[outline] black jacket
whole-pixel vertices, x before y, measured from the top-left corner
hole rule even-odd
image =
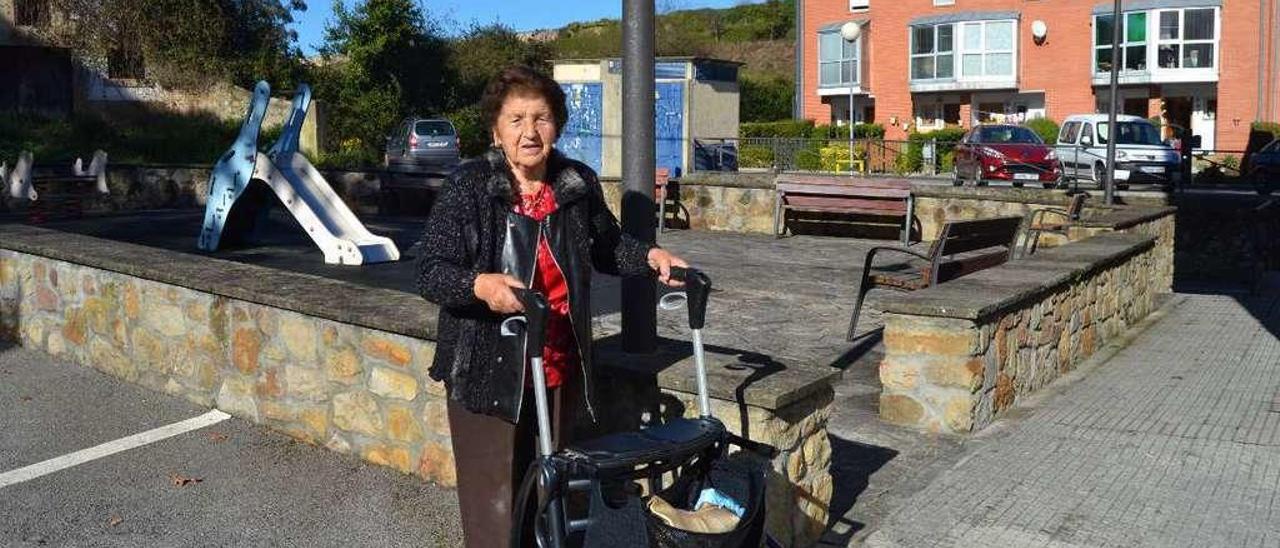
[[[584,393],[588,410],[593,413],[591,385],[591,269],[614,275],[648,275],[647,252],[654,246],[641,243],[622,233],[614,215],[607,209],[599,181],[592,169],[553,150],[547,173],[558,208],[541,223],[521,222],[512,211],[516,194],[513,177],[500,150],[492,149],[482,157],[462,164],[446,181],[432,209],[421,244],[417,284],[421,296],[441,306],[435,359],[430,371],[431,378],[446,382],[450,398],[474,412],[497,416],[515,423],[524,394],[524,369],[518,341],[500,336],[499,326],[504,317],[493,312],[472,293],[477,274],[504,272],[525,278],[535,267],[537,232],[546,233],[553,256],[565,276],[569,291],[570,316],[581,357]]]

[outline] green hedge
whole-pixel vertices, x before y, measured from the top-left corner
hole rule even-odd
[[[1051,145],[1056,144],[1060,128],[1059,124],[1048,118],[1033,118],[1024,124],[1034,132],[1047,144]]]
[[[772,137],[795,138],[808,138],[814,130],[814,122],[810,120],[783,120],[785,121],[744,123],[740,125],[739,136],[745,138],[759,138]]]
[[[1254,122],[1252,125],[1252,130],[1260,132],[1269,133],[1275,138],[1280,139],[1280,123],[1274,122]]]
[[[931,140],[936,141],[939,171],[949,171],[953,165],[954,157],[954,144],[959,142],[967,131],[961,128],[945,128],[928,132],[920,133],[913,132],[909,136],[905,148],[895,161],[895,169],[899,174],[915,173],[923,171],[924,165],[923,152],[924,144]]]
[[[849,130],[847,126],[826,125],[816,125],[812,120],[783,120],[785,121],[744,123],[740,125],[739,136],[743,138],[796,138],[819,139],[847,139],[849,135]],[[860,138],[883,138],[885,131],[882,125],[876,124],[855,124],[855,137]]]

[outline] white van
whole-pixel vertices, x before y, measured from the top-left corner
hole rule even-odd
[[[1171,184],[1175,175],[1180,169],[1179,153],[1160,140],[1160,132],[1147,119],[1129,115],[1117,115],[1118,137],[1116,144],[1116,161],[1115,178],[1118,183],[1148,183]],[[1064,177],[1102,182],[1105,177],[1107,139],[1109,134],[1107,113],[1068,116],[1061,127],[1055,149],[1063,167]]]

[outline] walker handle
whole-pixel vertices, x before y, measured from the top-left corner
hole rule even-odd
[[[673,266],[670,270],[670,278],[684,283],[689,315],[689,328],[696,330],[702,329],[705,324],[706,313],[708,298],[712,285],[711,279],[704,273],[692,267],[679,267]]]
[[[549,305],[544,295],[536,290],[513,288],[513,292],[524,308],[523,314],[526,319],[527,348],[534,349],[540,354],[545,342],[546,324],[549,311]]]

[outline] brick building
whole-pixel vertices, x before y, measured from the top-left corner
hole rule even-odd
[[[1280,120],[1280,0],[1125,0],[1119,55],[1111,53],[1112,3],[1095,0],[797,0],[797,116],[824,123],[848,121],[852,90],[854,119],[885,125],[887,139],[903,138],[910,131],[998,120],[1020,120],[1044,115],[1059,122],[1070,114],[1105,112],[1109,97],[1109,70],[1113,58],[1121,63],[1119,97],[1123,113],[1160,118],[1167,127],[1187,127],[1202,137],[1205,149],[1243,150],[1251,122]],[[861,25],[861,35],[853,42],[844,41],[839,28],[851,20]],[[1044,29],[1043,37],[1034,36],[1033,27]]]

